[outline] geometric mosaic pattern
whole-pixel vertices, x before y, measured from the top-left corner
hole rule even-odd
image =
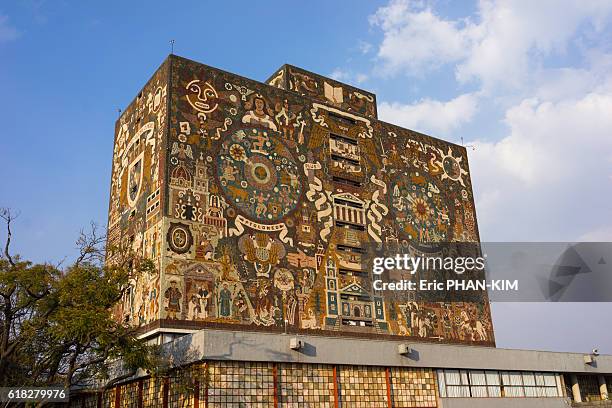
[[[120,408],[139,408],[138,399],[138,382],[132,382],[121,386],[121,401]]]
[[[143,380],[143,408],[151,408],[158,407],[162,398],[162,389],[163,379],[159,377],[153,378],[150,377]]]
[[[428,369],[390,369],[390,376],[394,407],[436,407],[436,393],[435,376],[433,371]]]
[[[121,386],[120,407],[137,407],[139,400],[139,383],[142,382],[142,407],[162,407],[165,393],[169,408],[194,406],[196,390],[199,407],[274,407],[275,401],[278,407],[319,407],[328,408],[335,407],[336,397],[341,407],[389,407],[386,371],[385,367],[353,366],[336,366],[336,384],[334,384],[334,366],[317,364],[258,363],[230,361],[209,361],[205,363],[199,363],[174,371],[169,378],[147,378],[112,388],[105,392],[102,407],[115,408],[116,389]],[[389,368],[389,388],[393,407],[436,407],[436,388],[434,372],[429,369]],[[97,396],[85,395],[71,399],[70,407],[80,407],[83,402],[88,406],[96,406]],[[198,387],[189,387],[197,383]]]
[[[274,404],[274,386],[271,363],[227,362],[214,362],[209,364],[208,407],[242,406],[247,407],[268,407]]]
[[[358,408],[378,407],[383,408],[388,407],[387,390],[385,375],[385,369],[380,367],[356,366],[341,366],[339,370],[339,386],[340,400],[343,405]]]
[[[316,407],[329,408],[334,406],[334,394],[333,371],[332,366],[326,365],[300,364],[278,364],[279,397],[279,401],[282,407]]]

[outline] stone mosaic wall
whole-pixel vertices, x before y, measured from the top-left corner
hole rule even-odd
[[[304,364],[284,364],[218,361],[210,361],[192,366],[170,374],[168,378],[148,378],[117,386],[107,391],[99,398],[95,395],[82,395],[72,398],[70,407],[79,407],[83,404],[103,408],[138,407],[142,397],[143,407],[177,408],[182,407],[285,407],[289,408],[350,407],[437,407],[436,389],[433,370],[426,369],[369,367],[363,366],[339,366]]]
[[[440,342],[466,342],[495,345],[487,297],[472,303],[415,302],[405,297],[386,298],[372,288],[372,272],[363,267],[372,243],[396,246],[418,253],[436,253],[441,242],[478,242],[478,235],[471,182],[465,148],[375,120],[375,98],[351,97],[357,90],[288,65],[281,69],[285,80],[271,78],[272,87],[177,57],[172,56],[152,82],[168,73],[169,84],[161,86],[161,95],[168,95],[168,122],[156,115],[154,128],[155,146],[148,149],[161,168],[143,194],[135,183],[137,206],[120,205],[128,226],[122,224],[122,235],[145,255],[159,259],[160,273],[134,280],[131,294],[122,305],[122,317],[146,330],[156,318],[162,319],[165,327],[218,327],[262,330],[378,336],[391,335]],[[338,89],[336,99],[325,97],[325,82]],[[125,138],[134,139],[143,127],[133,126]],[[125,167],[127,174],[137,173],[134,159]],[[168,126],[165,141],[156,137],[164,134],[157,122]],[[146,176],[150,170],[145,159],[143,168]],[[111,195],[111,209],[119,196]]]
[[[433,371],[429,369],[422,369],[400,370],[393,369],[389,372],[393,398],[393,406],[398,407],[431,407],[436,406],[436,386],[435,375]]]
[[[138,325],[143,325],[159,319],[159,303],[162,238],[161,234],[163,217],[161,206],[164,192],[165,144],[167,137],[167,108],[169,64],[168,59],[155,73],[136,98],[121,114],[116,123],[111,182],[108,227],[108,248],[119,247],[130,249],[155,262],[157,268],[149,274],[133,277],[131,285],[122,302],[115,311],[117,318]],[[108,260],[113,261],[112,251]]]
[[[241,405],[253,407],[259,407],[274,406],[274,390],[273,369],[271,363],[225,362],[209,364],[209,382],[208,387],[201,390],[205,394],[199,399],[208,400],[208,405],[212,407],[235,406]]]
[[[387,394],[387,389],[386,372],[384,368],[378,367],[354,366],[342,366],[339,370],[339,398],[341,405],[359,408],[383,408],[389,406],[389,400]]]
[[[377,115],[376,95],[364,90],[359,89],[323,76],[313,73],[291,65],[285,65],[269,78],[266,83],[275,87],[286,90],[290,90],[314,100],[330,105],[341,110],[376,119]]]
[[[334,390],[334,372],[333,367],[328,365],[300,364],[283,364],[278,368],[279,394],[278,400],[281,406],[293,407],[312,406],[326,408],[330,408],[334,406],[335,397]]]

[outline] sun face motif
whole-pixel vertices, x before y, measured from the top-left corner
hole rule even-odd
[[[448,179],[459,182],[463,186],[465,186],[463,176],[469,174],[461,167],[461,163],[464,157],[459,156],[454,158],[452,148],[449,146],[447,153],[442,155],[441,159],[439,160],[437,164],[442,167],[444,172],[441,177],[443,179],[441,180]]]
[[[199,80],[193,80],[186,86],[187,94],[186,96],[189,103],[194,109],[205,114],[210,113],[217,109],[218,105],[217,100],[218,96],[217,92],[209,82],[202,82]]]

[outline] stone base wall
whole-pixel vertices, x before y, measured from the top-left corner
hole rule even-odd
[[[572,407],[579,408],[612,408],[612,401],[609,400],[605,401],[601,400],[599,401],[595,401],[579,403],[574,402],[572,403]]]

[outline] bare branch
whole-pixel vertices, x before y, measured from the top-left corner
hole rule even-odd
[[[19,212],[13,213],[10,208],[0,208],[0,218],[2,218],[6,224],[7,228],[7,239],[5,244],[4,253],[5,256],[11,265],[12,267],[16,266],[10,254],[10,246],[12,234],[11,227],[11,222],[15,220],[19,216]]]
[[[79,250],[79,255],[75,262],[77,266],[83,262],[90,262],[99,265],[103,263],[105,257],[104,250],[104,245],[106,241],[106,236],[104,232],[100,233],[100,227],[95,223],[91,221],[88,233],[82,229],[81,229],[79,237],[76,242],[77,247]]]

